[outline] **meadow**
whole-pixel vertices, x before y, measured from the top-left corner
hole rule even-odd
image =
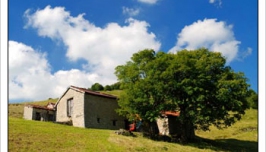
[[[173,143],[153,140],[143,137],[141,133],[134,132],[134,136],[130,136],[116,135],[114,130],[93,129],[89,128],[86,129],[63,125],[51,122],[32,121],[23,119],[23,108],[26,103],[21,103],[19,104],[9,104],[8,112],[9,116],[8,121],[8,149],[10,152],[23,151],[27,152],[30,151],[42,151],[46,152],[59,151],[67,151],[74,152],[78,151],[107,152],[133,152],[142,151],[151,152],[174,151],[189,152],[202,151],[206,152],[219,151],[223,151],[236,152],[234,151],[251,152],[258,151],[258,114],[257,110],[249,109],[241,120],[229,128],[223,130],[219,130],[211,126],[211,131],[205,132],[196,130],[197,139],[195,142],[187,144]],[[47,100],[35,102],[33,104],[41,105],[45,105],[49,102],[56,102],[58,99],[51,99]]]

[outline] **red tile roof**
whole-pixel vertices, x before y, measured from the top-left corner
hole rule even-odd
[[[94,91],[86,89],[87,88],[82,88],[74,86],[70,86],[70,88],[78,89],[79,90],[85,93],[98,96],[104,97],[108,98],[117,99],[117,97],[112,95],[106,94],[99,92]]]
[[[177,116],[175,117],[180,116],[180,112],[174,111],[165,111],[160,113],[167,115],[168,116]]]

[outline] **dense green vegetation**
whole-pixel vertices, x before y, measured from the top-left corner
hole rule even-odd
[[[249,85],[243,72],[235,72],[231,67],[226,65],[226,60],[221,53],[216,52],[212,52],[204,48],[189,51],[185,50],[179,51],[175,54],[169,54],[162,52],[155,53],[153,50],[143,50],[133,54],[130,61],[123,65],[117,66],[115,72],[124,91],[119,100],[120,109],[119,113],[129,118],[133,117],[137,115],[150,126],[150,134],[155,134],[152,125],[155,121],[162,111],[175,110],[180,112],[179,120],[181,125],[180,127],[181,133],[180,139],[183,141],[193,140],[195,136],[194,129],[200,129],[206,131],[213,125],[220,129],[230,126],[241,119],[249,105],[247,101]]]
[[[204,132],[205,131],[196,130],[197,141],[184,145],[177,143],[172,143],[160,141],[155,141],[144,137],[139,133],[134,133],[135,137],[118,135],[114,133],[114,130],[88,129],[80,128],[58,124],[50,122],[31,121],[22,119],[24,103],[19,104],[9,104],[8,141],[8,149],[13,152],[18,151],[65,151],[105,151],[122,152],[126,151],[130,152],[141,151],[155,152],[168,151],[180,151],[189,152],[202,151],[206,152],[219,151],[253,151],[258,151],[258,133],[257,110],[250,109],[245,111],[246,113],[241,120],[237,122],[232,126],[223,130],[219,130],[213,126],[210,127],[210,131]],[[51,99],[38,102],[26,102],[29,103],[39,105],[45,105],[49,102],[56,102],[58,99]],[[119,94],[121,91],[108,91],[108,93],[115,94]]]
[[[89,90],[98,91],[107,91],[118,90],[122,89],[120,87],[120,82],[116,82],[116,83],[109,85],[103,86],[102,84],[98,83],[91,84],[93,85],[89,88],[88,87]]]

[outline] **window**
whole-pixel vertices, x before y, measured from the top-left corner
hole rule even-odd
[[[67,100],[67,116],[70,117],[72,116],[73,112],[73,98],[71,98]]]
[[[116,121],[118,120],[113,120],[113,126],[116,126]]]
[[[97,118],[97,122],[100,123],[100,118]]]

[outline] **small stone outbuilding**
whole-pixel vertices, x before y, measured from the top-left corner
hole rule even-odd
[[[55,121],[55,111],[54,106],[56,105],[52,103],[48,103],[46,106],[32,105],[25,105],[24,108],[24,113],[23,118],[27,120],[31,120],[46,121]]]
[[[180,128],[180,123],[177,118],[180,114],[179,112],[173,111],[166,111],[161,113],[161,117],[157,119],[157,123],[159,131],[159,134],[164,135],[176,135],[180,134],[180,129],[177,128]]]

